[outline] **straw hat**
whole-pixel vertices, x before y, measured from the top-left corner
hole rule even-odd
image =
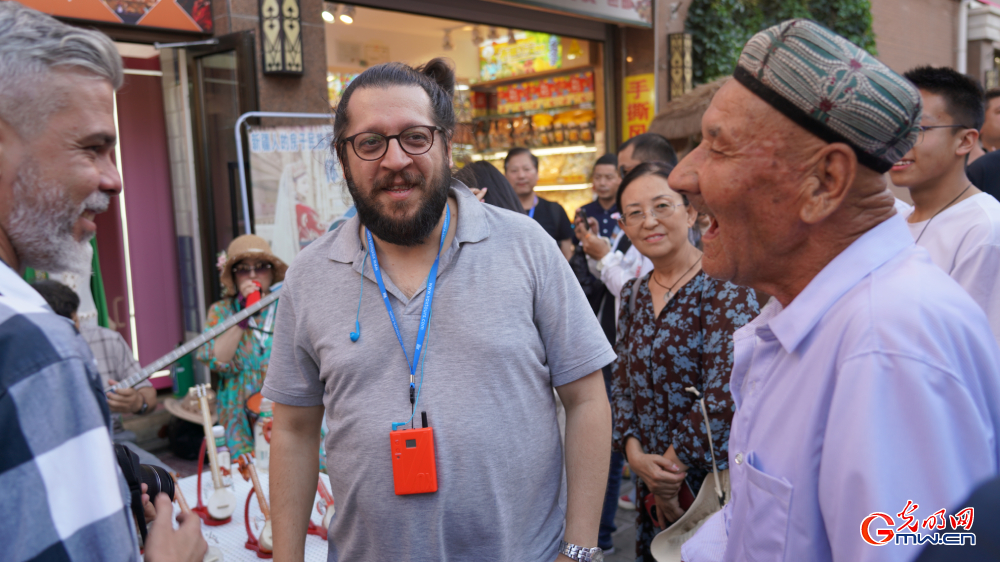
[[[269,245],[263,238],[252,234],[246,234],[235,238],[230,244],[227,251],[220,256],[218,264],[220,271],[220,280],[225,289],[225,296],[231,297],[236,295],[236,287],[232,272],[232,266],[244,259],[249,258],[270,262],[273,267],[273,283],[277,283],[283,280],[288,266],[280,259],[273,254]]]
[[[164,400],[164,404],[169,413],[176,417],[198,425],[203,425],[203,417],[201,411],[199,399],[195,393],[195,388],[191,387],[187,396],[181,400],[173,398],[168,398]],[[218,415],[215,392],[211,389],[208,394],[209,409],[211,416],[211,420],[214,425],[218,420]]]

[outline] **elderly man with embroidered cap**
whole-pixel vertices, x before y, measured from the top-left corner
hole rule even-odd
[[[920,96],[912,85],[851,43],[812,22],[794,19],[756,34],[745,46],[733,79],[719,91],[702,120],[703,142],[676,167],[669,183],[712,219],[704,238],[704,269],[711,275],[775,295],[757,319],[736,332],[731,387],[736,407],[729,445],[731,500],[683,547],[683,560],[894,561],[916,558],[917,546],[897,546],[877,532],[915,521],[914,529],[940,509],[952,514],[977,483],[997,473],[1000,395],[999,352],[981,308],[913,243],[904,220],[896,212],[883,174],[915,143],[921,115]]]

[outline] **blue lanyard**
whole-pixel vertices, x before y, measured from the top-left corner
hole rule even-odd
[[[450,222],[450,206],[446,203],[446,211],[438,253],[428,276],[420,322],[412,364],[409,358],[385,287],[372,236],[366,227],[365,232],[375,277],[395,333],[401,346],[409,368],[411,377],[410,385],[413,386],[416,369],[418,365],[427,328],[436,281],[436,277],[439,264],[440,253],[448,231]]]
[[[528,214],[530,218],[534,218],[535,211],[538,203],[538,197],[536,196],[535,195],[533,205],[530,210]]]

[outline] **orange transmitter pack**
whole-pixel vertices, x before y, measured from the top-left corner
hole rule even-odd
[[[438,488],[437,481],[433,436],[433,430],[425,425],[423,428],[394,430],[390,434],[395,495],[403,495],[429,493],[436,492]]]

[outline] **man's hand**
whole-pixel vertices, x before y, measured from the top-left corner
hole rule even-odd
[[[135,388],[125,388],[107,393],[107,400],[111,411],[117,413],[129,414],[138,411],[141,407],[143,402],[143,398]],[[117,384],[118,381],[113,380],[109,380],[109,385]]]
[[[607,239],[595,235],[589,237],[582,240],[582,249],[587,255],[596,260],[600,260],[606,256],[611,250],[611,246]]]
[[[481,188],[483,189],[475,188],[470,188],[470,189],[477,199],[478,201],[483,202],[487,192],[488,188]]]
[[[156,516],[156,510],[154,505],[150,501],[147,491],[147,485],[142,482],[140,486],[141,490],[141,500],[143,507],[145,520],[147,524],[154,520]]]
[[[586,225],[583,224],[582,216],[577,215],[574,222],[574,231],[578,240],[582,240],[592,235],[599,235],[599,226],[595,218],[589,218]]]
[[[165,494],[161,493],[156,497],[155,504],[157,516],[150,528],[145,545],[145,562],[201,562],[208,549],[208,545],[201,533],[201,520],[196,514],[189,512],[180,514],[176,517],[181,526],[175,531],[170,520],[173,512],[170,498]]]

